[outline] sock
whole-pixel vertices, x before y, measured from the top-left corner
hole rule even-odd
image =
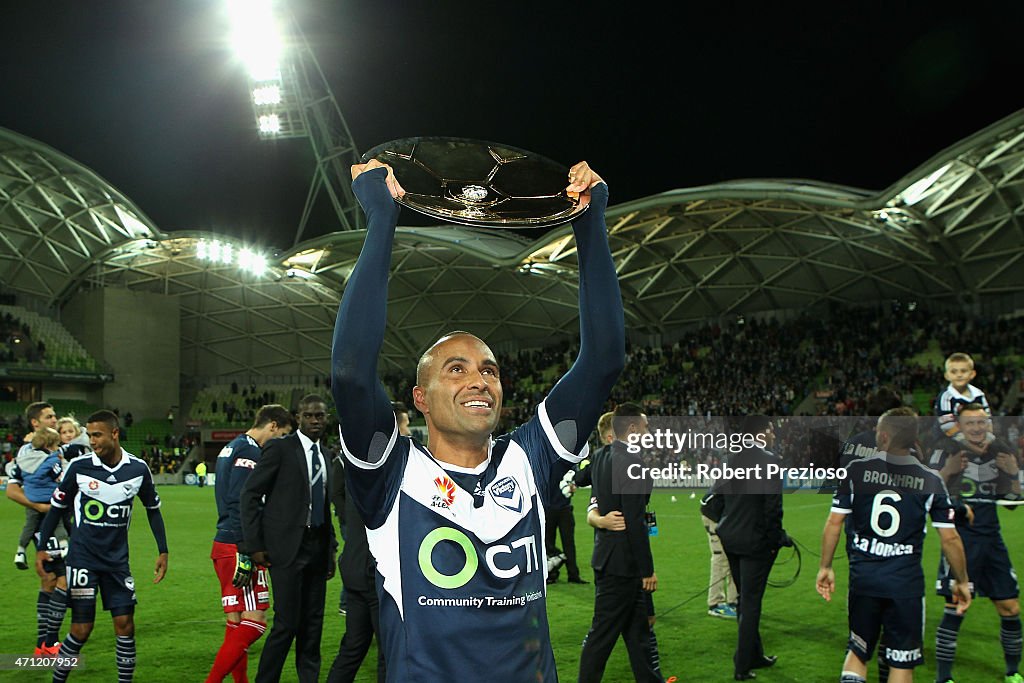
[[[54,591],[51,597],[49,605],[50,607],[47,630],[47,644],[60,644],[59,634],[65,615],[67,607],[67,595],[66,591],[58,587]]]
[[[651,670],[660,673],[660,658],[657,639],[654,629],[650,627],[647,643],[647,656]]]
[[[247,675],[248,659],[247,650],[245,650],[237,662],[231,673],[234,683],[250,683]]]
[[[61,646],[58,656],[63,658],[76,657],[79,655],[84,644],[76,639],[69,633],[64,640]],[[54,669],[53,677],[52,679],[53,683],[65,683],[72,668],[58,668]]]
[[[866,683],[866,679],[858,674],[848,671],[844,670],[841,674],[840,683]]]
[[[886,661],[880,656],[877,661],[878,669],[878,677],[879,683],[888,683],[890,667]]]
[[[216,657],[212,668],[207,678],[207,683],[220,683],[229,673],[233,675],[235,681],[240,683],[247,680],[245,670],[238,671],[241,661],[245,658],[248,647],[262,636],[266,629],[266,623],[250,620],[242,620],[238,625],[228,623],[225,633],[225,639]]]
[[[946,607],[936,633],[936,663],[937,669],[936,680],[942,683],[952,678],[952,672],[957,646],[958,633],[964,617],[957,614],[955,608]]]
[[[23,546],[19,545],[18,544],[16,553],[25,553],[26,548]]]
[[[118,683],[130,683],[133,679],[136,663],[136,646],[134,636],[116,636],[116,660],[118,672]]]
[[[43,591],[39,591],[37,599],[37,648],[46,645],[50,608],[51,594]]]
[[[878,677],[879,683],[888,683],[890,667],[884,656],[886,646],[884,633],[883,636],[878,645],[877,665],[878,667]]]
[[[1017,674],[1022,652],[1022,629],[1019,615],[1001,618],[1000,641],[1003,648],[1006,665],[1006,676]]]

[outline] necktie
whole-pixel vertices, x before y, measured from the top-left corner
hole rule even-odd
[[[311,448],[312,457],[311,480],[311,512],[310,525],[313,527],[318,527],[322,525],[324,521],[324,497],[323,474],[320,462],[318,446],[315,442]]]

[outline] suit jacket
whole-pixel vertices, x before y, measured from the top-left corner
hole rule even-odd
[[[346,589],[369,591],[375,591],[375,578],[376,562],[369,549],[365,526],[355,504],[354,496],[346,495],[345,500],[347,527],[347,534],[344,547],[339,564],[342,580]]]
[[[296,432],[286,436],[270,440],[263,447],[260,458],[242,490],[240,497],[240,507],[243,541],[239,546],[240,551],[250,554],[265,551],[273,564],[286,566],[295,559],[304,537],[310,500],[309,474],[305,454]],[[333,562],[333,553],[336,546],[329,499],[330,482],[326,480],[324,533],[329,535],[332,549],[327,558],[327,562]],[[328,478],[330,468],[325,466],[323,475]],[[328,456],[324,455],[325,464],[329,464]]]
[[[724,504],[716,532],[720,539],[726,552],[736,555],[761,555],[773,553],[781,546],[784,536],[782,523],[783,515],[782,480],[745,480],[731,479],[718,481],[712,489],[713,493],[720,494]],[[760,464],[763,477],[768,463],[779,463],[780,459],[770,452],[758,447],[742,451],[729,459],[728,465],[735,468],[750,467]]]
[[[651,553],[648,528],[645,519],[646,506],[650,497],[650,481],[639,483],[626,477],[628,466],[640,462],[638,457],[627,452],[625,443],[616,441],[596,452],[591,462],[592,496],[596,501],[599,513],[603,515],[613,510],[622,511],[627,527],[624,531],[595,530],[595,540],[591,566],[597,571],[617,576],[646,578],[654,574],[653,558]]]

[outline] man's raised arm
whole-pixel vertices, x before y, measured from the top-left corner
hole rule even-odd
[[[394,429],[395,419],[389,398],[377,374],[378,356],[383,343],[386,321],[387,288],[393,241],[399,210],[394,198],[404,193],[390,168],[376,161],[352,167],[354,193],[366,213],[368,226],[365,241],[356,265],[346,285],[337,316],[332,349],[332,388],[346,448],[353,456],[371,463],[381,458]]]
[[[580,350],[574,364],[554,387],[545,402],[548,415],[563,447],[577,454],[585,443],[603,409],[604,404],[625,364],[624,315],[618,280],[608,242],[605,219],[608,196],[607,186],[583,161],[570,170],[570,190],[581,192],[590,189],[590,208],[572,225],[577,248],[579,279]]]

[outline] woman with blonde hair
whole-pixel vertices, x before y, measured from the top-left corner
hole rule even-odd
[[[88,447],[89,443],[85,431],[72,414],[61,418],[57,422],[57,429],[60,435],[60,442],[64,445],[73,443]]]

